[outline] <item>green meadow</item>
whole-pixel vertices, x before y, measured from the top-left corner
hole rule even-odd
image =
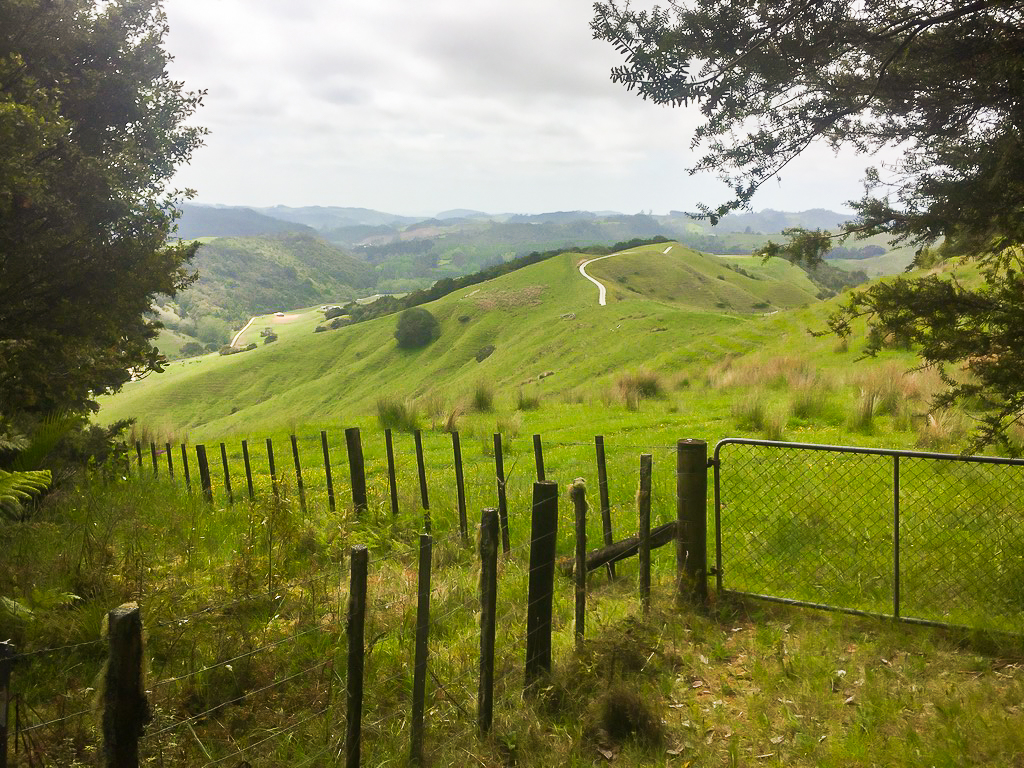
[[[393,316],[316,334],[324,314],[316,306],[257,318],[238,341],[258,343],[255,351],[176,362],[102,402],[101,422],[136,416],[144,463],[55,497],[29,525],[0,527],[2,593],[10,597],[0,627],[23,650],[75,647],[35,657],[15,672],[26,724],[42,725],[28,733],[15,764],[93,765],[98,735],[94,688],[105,654],[98,635],[104,612],[128,599],[143,605],[153,719],[141,744],[144,765],[336,765],[344,756],[348,574],[350,547],[363,543],[370,551],[363,755],[367,766],[407,762],[417,593],[415,548],[428,514],[433,534],[432,613],[425,746],[426,764],[501,766],[598,765],[745,766],[1012,765],[1024,751],[1020,638],[986,630],[1019,631],[1024,599],[1016,506],[1024,487],[1019,469],[905,465],[904,604],[909,615],[981,626],[986,632],[927,628],[774,605],[717,593],[706,610],[676,603],[674,547],[654,552],[652,611],[640,609],[635,557],[589,575],[585,644],[574,648],[573,582],[555,574],[553,674],[533,696],[522,693],[531,495],[536,473],[532,435],[541,434],[546,476],[564,489],[577,477],[587,482],[589,549],[602,543],[594,437],[604,436],[613,537],[635,533],[639,455],[653,456],[652,525],[675,519],[675,441],[734,437],[956,451],[971,424],[962,413],[932,413],[927,402],[941,383],[933,372],[915,371],[913,350],[888,349],[875,360],[860,360],[864,340],[814,336],[837,301],[820,302],[807,276],[787,263],[709,256],[666,243],[638,248],[592,264],[587,271],[608,286],[608,306],[598,307],[596,287],[578,273],[581,254],[565,254],[425,305],[440,322],[441,336],[421,351],[396,348]],[[885,613],[892,594],[891,465],[870,459],[843,460],[731,445],[723,450],[724,580],[728,587]],[[501,435],[512,549],[499,562],[495,723],[486,737],[474,729],[479,652],[477,524],[482,508],[497,506],[494,435]],[[361,427],[370,509],[354,511],[343,429]],[[461,440],[470,542],[459,533],[451,431]],[[214,500],[207,505],[198,492],[196,446],[210,455]],[[383,428],[393,429],[399,510],[392,514]],[[572,508],[561,495],[557,555],[573,552]],[[429,511],[420,496],[413,430],[422,430]],[[321,429],[327,434],[337,508],[329,509]],[[171,443],[172,481],[163,452],[154,474],[147,446]],[[255,497],[249,500],[241,441],[249,450]],[[190,464],[191,492],[183,484],[182,443]],[[289,440],[294,434],[301,468],[301,492]],[[264,345],[258,333],[269,326],[279,341]],[[277,474],[270,476],[267,437],[272,441]]]

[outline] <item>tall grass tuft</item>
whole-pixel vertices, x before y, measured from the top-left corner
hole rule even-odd
[[[420,428],[420,420],[418,406],[410,400],[404,400],[392,395],[379,396],[376,402],[377,415],[379,424],[382,429],[390,429],[399,431],[412,432]]]
[[[741,398],[735,401],[732,406],[732,415],[736,420],[738,428],[755,432],[761,431],[765,427],[767,411],[764,395],[758,391],[752,391],[747,393]]]
[[[828,387],[818,374],[805,374],[795,379],[791,387],[791,408],[794,416],[801,419],[809,419],[820,416],[824,413],[828,402]]]
[[[517,390],[516,409],[521,411],[530,410],[536,410],[540,408],[541,399],[539,394],[535,391],[530,391],[520,388]]]
[[[854,431],[865,433],[871,432],[874,426],[874,419],[878,397],[878,391],[866,388],[861,390],[860,395],[855,402],[848,419],[848,428]]]
[[[494,391],[493,386],[488,382],[483,380],[479,380],[475,383],[471,398],[472,408],[479,412],[489,412],[493,410],[494,400]]]
[[[624,403],[628,410],[635,411],[639,409],[640,400],[660,397],[665,392],[665,385],[661,375],[648,370],[641,370],[636,372],[623,374],[616,379],[616,387],[619,397]]]
[[[946,409],[933,411],[927,414],[919,427],[917,443],[918,447],[926,450],[937,451],[948,449],[955,445],[965,437],[969,429],[968,419],[962,412]]]

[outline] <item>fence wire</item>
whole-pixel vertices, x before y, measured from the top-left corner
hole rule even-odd
[[[897,451],[776,443],[769,441],[725,440],[716,449],[716,561],[720,587],[737,592],[851,612],[862,612],[914,621],[1020,633],[1024,630],[1024,528],[1020,524],[1020,500],[1024,491],[1024,461]]]

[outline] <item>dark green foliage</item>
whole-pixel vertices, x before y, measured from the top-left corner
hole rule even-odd
[[[440,326],[437,320],[428,310],[419,307],[415,307],[403,311],[399,316],[397,327],[394,336],[398,342],[398,346],[404,349],[414,349],[424,347],[440,336]]]
[[[207,350],[203,345],[197,342],[191,341],[193,342],[188,342],[182,346],[180,353],[182,357],[193,357],[203,355]]]
[[[475,358],[477,362],[481,362],[491,355],[495,351],[495,347],[492,345],[486,345],[481,347],[476,354]]]
[[[342,307],[332,306],[325,310],[325,320],[330,320],[341,316],[345,314],[345,311]]]
[[[1024,284],[1024,182],[1024,5],[1005,2],[909,3],[896,0],[777,3],[708,0],[639,12],[613,1],[596,3],[592,30],[626,56],[626,63],[612,71],[612,79],[660,104],[698,104],[704,119],[693,140],[706,150],[693,171],[715,170],[731,186],[733,198],[718,206],[701,205],[702,215],[714,222],[733,210],[748,206],[756,191],[814,141],[869,152],[889,147],[904,153],[891,167],[868,170],[864,198],[851,203],[857,215],[834,234],[824,229],[790,229],[787,245],[769,243],[760,253],[814,266],[848,237],[882,234],[922,249],[942,239],[941,256],[977,262],[983,280],[972,285],[933,277],[901,278],[860,290],[830,324],[834,331],[847,336],[856,318],[866,318],[872,330],[867,354],[876,354],[883,339],[895,335],[918,347],[925,365],[938,366],[948,387],[933,406],[961,403],[976,412],[980,424],[973,447],[997,442],[1012,451],[1005,431],[1024,417]]]
[[[278,340],[277,334],[273,333],[268,333],[264,338],[264,344],[269,344],[274,342]]]
[[[195,246],[166,245],[175,214],[174,201],[164,193],[171,176],[201,142],[204,131],[185,124],[200,104],[202,94],[188,93],[167,74],[166,19],[157,0],[117,0],[99,5],[89,0],[24,0],[0,5],[0,371],[1,413],[92,407],[93,394],[119,388],[136,371],[160,370],[161,358],[153,342],[159,324],[143,317],[157,294],[173,295],[192,281],[187,266]]]

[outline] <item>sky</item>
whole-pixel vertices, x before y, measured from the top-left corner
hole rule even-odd
[[[592,0],[216,0],[164,0],[171,28],[165,46],[174,57],[169,73],[191,90],[209,91],[194,121],[211,130],[205,144],[176,176],[174,185],[197,189],[197,202],[248,206],[309,205],[365,207],[405,215],[428,215],[454,208],[521,213],[572,210],[666,213],[724,201],[729,190],[712,175],[690,176],[686,169],[696,160],[689,141],[699,118],[696,110],[653,105],[609,80],[610,69],[622,61],[609,44],[591,38]],[[845,201],[860,197],[867,158],[831,152],[825,147],[813,148],[760,191],[752,207],[794,211],[817,208],[848,210]]]

